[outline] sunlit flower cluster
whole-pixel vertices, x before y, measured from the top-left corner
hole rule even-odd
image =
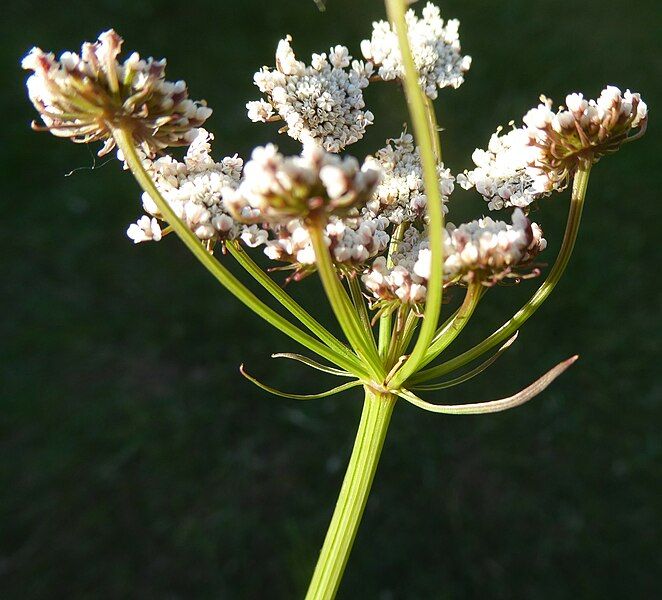
[[[520,279],[526,277],[538,275],[539,271],[531,269],[531,264],[540,251],[545,250],[547,243],[543,237],[541,228],[527,218],[521,209],[515,209],[512,215],[512,224],[485,217],[456,227],[450,223],[447,227],[447,233],[444,237],[444,278],[446,283],[458,282],[469,283],[476,281],[486,286],[491,286],[506,278]],[[419,254],[418,268],[421,275],[429,276],[430,251],[426,250]]]
[[[372,215],[380,215],[386,217],[393,223],[398,224],[422,219],[426,215],[427,198],[424,188],[423,174],[419,150],[414,144],[413,135],[403,132],[398,138],[387,140],[386,146],[377,151],[375,157],[369,160],[369,164],[373,164],[383,171],[383,177],[374,194],[367,204],[367,212]],[[441,163],[437,168],[444,213],[448,212],[447,201],[453,191],[455,179]]]
[[[488,203],[489,209],[496,210],[506,207],[516,207],[525,208],[541,197],[550,193],[551,184],[543,172],[532,166],[535,162],[538,152],[530,143],[528,132],[523,128],[513,129],[502,135],[500,129],[491,136],[487,150],[476,149],[471,157],[477,168],[458,175],[457,181],[465,190],[474,187]]]
[[[236,222],[229,214],[225,207],[222,195],[224,189],[230,189],[238,185],[243,164],[242,160],[236,156],[223,158],[218,164],[210,156],[212,135],[200,128],[182,163],[170,156],[164,156],[154,160],[144,158],[144,166],[153,179],[157,187],[175,213],[195,234],[200,240],[212,242],[236,239],[242,233],[244,226]],[[164,219],[159,210],[147,192],[142,194],[143,209],[153,218],[145,216],[129,227],[127,234],[136,243],[149,240],[157,241],[161,238],[162,232],[157,220]]]
[[[285,224],[295,218],[303,218],[315,214],[332,214],[342,216],[362,207],[371,196],[381,177],[381,172],[372,165],[366,164],[361,166],[355,158],[348,156],[343,158],[325,151],[314,143],[306,143],[300,156],[284,157],[273,144],[254,149],[250,162],[245,165],[243,178],[237,189],[228,189],[225,195],[227,206],[237,218],[245,218],[247,210],[257,211],[257,216],[246,220],[271,224]]]
[[[335,266],[342,275],[351,276],[364,268],[367,261],[386,251],[389,241],[389,235],[386,230],[389,224],[388,220],[382,217],[374,218],[356,218],[342,219],[331,217],[324,230],[324,236]],[[288,263],[294,271],[293,279],[300,279],[315,270],[316,260],[308,229],[300,220],[293,220],[286,224],[273,229],[273,238],[265,243],[265,254],[272,260]]]
[[[633,93],[628,90],[623,94],[615,86],[606,86],[597,100],[585,100],[582,94],[574,93],[566,96],[566,107],[554,113],[551,100],[541,96],[541,103],[527,113],[523,119],[532,145],[538,149],[535,166],[539,167],[554,185],[568,180],[575,172],[580,162],[595,163],[604,155],[616,152],[622,144],[637,137],[646,130],[648,114],[647,106],[638,93]],[[639,133],[631,135],[633,129],[639,129]]]
[[[107,154],[115,146],[110,127],[120,125],[129,127],[135,140],[148,156],[169,146],[186,146],[192,141],[195,128],[201,126],[212,112],[203,101],[195,102],[189,99],[185,81],[172,82],[165,80],[165,60],[143,59],[135,52],[122,63],[117,60],[123,41],[115,31],[109,30],[100,35],[97,42],[83,44],[80,55],[72,52],[64,52],[57,61],[53,54],[34,48],[22,61],[23,68],[34,72],[27,81],[29,96],[48,130],[55,135],[83,143],[102,140],[106,142],[99,155]]]
[[[302,142],[312,137],[329,152],[338,152],[363,137],[366,127],[373,123],[373,114],[365,108],[362,90],[367,87],[372,73],[372,64],[353,60],[345,46],[335,46],[327,53],[313,54],[310,67],[296,58],[290,44],[292,38],[288,36],[278,44],[275,69],[264,68],[255,74],[254,82],[267,99],[247,103],[248,117],[255,122],[264,122],[281,119],[285,122],[288,135]]]
[[[235,241],[264,251],[297,281],[318,268],[310,229],[319,227],[338,275],[348,278],[359,276],[377,311],[407,305],[418,311],[426,300],[432,257],[428,236],[428,204],[420,153],[412,135],[405,131],[363,161],[337,153],[362,138],[374,115],[365,108],[363,93],[371,78],[385,80],[404,79],[404,68],[396,34],[389,22],[373,22],[372,37],[360,45],[367,62],[353,60],[347,48],[338,44],[325,53],[313,55],[309,66],[296,58],[288,35],[277,44],[275,69],[263,67],[253,77],[264,98],[247,104],[249,118],[256,122],[284,121],[286,133],[303,144],[300,155],[284,156],[273,143],[256,147],[246,165],[235,155],[217,162],[210,156],[212,135],[199,127],[211,113],[204,103],[189,100],[185,83],[165,81],[165,61],[143,60],[135,53],[119,64],[122,39],[112,30],[102,33],[96,43],[84,43],[80,56],[66,51],[58,60],[36,48],[23,59],[23,67],[34,72],[28,80],[29,95],[50,132],[79,142],[106,141],[101,155],[114,147],[117,128],[130,132],[140,154],[137,158],[172,211],[211,251],[216,243]],[[487,217],[443,229],[443,285],[493,285],[507,278],[517,280],[539,273],[533,261],[546,244],[541,228],[524,214],[537,199],[563,189],[580,165],[592,163],[644,132],[649,112],[638,94],[608,86],[594,102],[576,93],[566,96],[566,107],[554,112],[547,98],[525,115],[523,126],[493,133],[485,150],[477,148],[471,157],[476,167],[454,177],[441,161],[436,167],[444,214],[456,182],[466,189],[475,188],[493,210],[513,207],[512,224]],[[410,45],[420,84],[429,98],[436,98],[439,88],[460,86],[472,60],[461,54],[457,20],[443,21],[438,8],[428,2],[420,18],[410,9],[406,15]],[[143,193],[144,214],[126,232],[135,243],[162,239],[171,229],[153,196]],[[162,153],[167,146],[190,146],[182,160]]]
[[[288,35],[278,43],[275,68],[263,67],[253,78],[264,98],[246,104],[252,122],[285,122],[279,131],[302,143],[301,153],[285,157],[272,142],[255,147],[247,164],[235,154],[216,162],[211,156],[212,135],[200,127],[211,112],[205,104],[189,101],[185,83],[164,80],[165,61],[142,60],[135,53],[120,65],[121,38],[111,30],[102,34],[96,44],[84,44],[81,56],[66,52],[58,60],[36,48],[25,57],[22,67],[34,71],[28,81],[29,96],[49,131],[77,142],[106,141],[100,155],[118,145],[118,156],[143,190],[144,214],[126,230],[132,242],[159,241],[173,231],[211,275],[245,306],[305,349],[305,354],[282,352],[273,355],[343,379],[341,384],[317,393],[282,392],[256,379],[241,365],[240,373],[265,391],[282,397],[307,401],[362,387],[365,401],[357,437],[339,499],[306,598],[335,598],[370,488],[394,405],[400,399],[435,414],[485,414],[511,409],[534,398],[579,357],[565,359],[521,391],[499,400],[443,404],[424,400],[417,394],[454,387],[485,371],[515,341],[520,327],[549,295],[565,270],[576,242],[591,168],[597,161],[645,132],[649,110],[638,94],[608,86],[596,101],[571,93],[556,113],[546,97],[523,118],[524,125],[505,132],[499,127],[486,148],[473,151],[474,168],[454,176],[444,163],[433,101],[441,88],[461,86],[472,59],[461,54],[457,20],[443,21],[438,8],[428,2],[419,18],[408,6],[414,0],[386,0],[389,21],[373,22],[372,37],[360,45],[367,62],[353,61],[347,48],[336,44],[327,53],[313,55],[309,66],[296,58]],[[548,246],[540,226],[530,220],[534,202],[573,183],[564,237],[549,276],[520,310],[481,342],[447,360],[444,354],[469,321],[490,287],[539,276],[538,254]],[[411,119],[402,133],[363,161],[339,153],[362,138],[375,117],[365,106],[363,91],[370,81],[402,83]],[[445,222],[456,180],[461,187],[478,191],[492,210],[511,209],[509,221],[484,217],[457,225]],[[285,285],[316,272],[342,338],[288,292]],[[163,151],[169,146],[189,146],[181,161]],[[263,252],[272,262],[266,268],[253,259],[248,248]],[[234,271],[242,269],[253,281],[247,286]],[[448,296],[458,307],[449,317]],[[464,288],[458,303],[453,288]],[[511,32],[495,31],[494,40]],[[407,127],[413,127],[419,147]]]
[[[390,258],[391,266],[385,256],[378,257],[362,278],[365,287],[375,299],[375,306],[383,310],[392,308],[399,304],[420,305],[425,301],[427,290],[427,275],[419,273],[419,255],[421,251],[428,248],[428,241],[416,227],[410,226],[405,232],[402,240],[398,244]],[[427,270],[427,265],[423,264],[423,268]]]
[[[408,35],[414,62],[419,74],[419,83],[428,97],[435,100],[439,89],[447,87],[457,88],[464,82],[464,74],[470,69],[471,57],[461,55],[459,36],[459,21],[455,19],[448,20],[445,24],[441,17],[439,8],[428,2],[422,12],[422,18],[418,18],[413,9],[408,11],[406,15]],[[396,33],[387,21],[374,22],[371,40],[362,41],[361,49],[365,58],[378,66],[378,74],[383,80],[404,79],[404,67]]]
[[[457,283],[467,284],[476,282],[489,287],[506,278],[521,279],[539,274],[532,267],[532,260],[547,246],[541,228],[526,217],[521,209],[514,209],[511,224],[486,217],[458,226],[449,224],[444,231],[444,258],[443,273],[445,286]],[[428,281],[430,277],[432,255],[426,235],[412,226],[406,230],[402,241],[391,257],[393,267],[389,268],[384,256],[375,260],[371,268],[363,277],[364,284],[377,301],[397,301],[403,303],[417,304],[425,301]]]

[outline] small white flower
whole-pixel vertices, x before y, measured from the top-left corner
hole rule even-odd
[[[410,222],[425,217],[427,202],[424,186],[423,171],[418,148],[414,146],[413,135],[403,132],[399,138],[389,139],[385,147],[377,151],[375,158],[368,159],[368,163],[383,170],[383,177],[376,189],[373,198],[367,203],[367,212],[374,216],[384,216],[394,223]],[[444,214],[448,211],[447,204],[449,196],[453,192],[455,179],[442,164],[437,167]]]
[[[534,201],[550,193],[548,179],[537,169],[533,167],[537,156],[537,149],[530,145],[530,138],[526,129],[511,129],[503,135],[500,128],[491,137],[487,150],[476,149],[472,155],[476,168],[458,177],[458,183],[465,189],[475,188],[487,202],[490,210],[498,210],[505,207],[516,207],[525,208]]]
[[[249,119],[254,122],[268,122],[270,118],[274,115],[274,111],[272,105],[262,100],[257,101],[251,101],[246,104],[247,112]]]
[[[438,90],[445,87],[457,88],[464,82],[464,73],[469,70],[471,63],[471,56],[462,56],[458,32],[460,21],[453,19],[446,22],[441,18],[439,8],[429,2],[424,8],[420,20],[411,9],[406,14],[409,41],[415,65],[419,74],[419,83],[426,94],[432,99],[437,98]],[[373,22],[372,39],[361,41],[361,50],[365,58],[379,67],[378,74],[383,80],[404,79],[404,68],[396,33],[386,21]]]
[[[588,102],[583,98],[583,94],[579,93],[573,93],[566,96],[566,106],[568,110],[574,113],[582,113],[586,110],[588,106]]]
[[[279,42],[276,53],[276,67],[273,71],[266,67],[254,75],[255,84],[265,96],[266,100],[247,103],[248,115],[252,121],[274,120],[276,115],[286,123],[288,135],[299,141],[314,139],[329,152],[337,152],[362,138],[366,129],[374,120],[373,114],[365,108],[362,91],[368,85],[373,65],[351,60],[348,49],[342,45],[331,48],[329,54],[313,54],[310,67],[297,60],[290,44],[292,38],[288,36]]]
[[[226,209],[222,191],[237,187],[243,163],[238,157],[227,157],[217,164],[210,155],[213,136],[203,129],[199,129],[182,163],[169,156],[164,156],[154,161],[144,158],[144,165],[154,180],[158,189],[175,213],[201,240],[213,242],[239,238],[244,226],[235,222]],[[136,224],[129,227],[128,236],[135,241],[157,240],[161,238],[160,227],[156,235],[154,226],[163,216],[149,195],[143,193],[143,209],[154,218],[142,217]],[[142,235],[135,227],[142,227]],[[145,227],[149,223],[151,231]]]
[[[130,225],[127,230],[127,235],[135,244],[146,241],[160,241],[162,234],[161,228],[156,218],[151,218],[145,215],[140,217],[137,222]]]

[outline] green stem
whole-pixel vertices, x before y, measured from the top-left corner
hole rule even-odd
[[[391,329],[392,325],[392,313],[389,311],[380,317],[379,327],[378,348],[380,356],[383,358],[388,350],[392,333]],[[398,249],[398,247],[402,240],[407,223],[400,223],[395,229],[390,241],[387,258],[387,268],[391,269],[393,266],[393,255]]]
[[[395,396],[388,394],[380,394],[366,387],[364,406],[354,446],[337,502],[305,600],[332,600],[336,595],[364,510],[378,463],[395,403]]]
[[[427,381],[446,374],[474,360],[515,333],[536,311],[544,302],[553,290],[562,276],[571,257],[578,234],[590,173],[591,165],[582,165],[575,175],[568,219],[562,245],[556,261],[547,278],[528,302],[509,320],[487,338],[476,346],[443,364],[417,373],[410,381],[410,385]]]
[[[177,216],[158,190],[150,176],[145,170],[141,160],[137,153],[130,131],[119,128],[113,128],[113,136],[135,178],[143,189],[155,203],[164,218],[192,253],[215,278],[244,304],[269,323],[312,351],[346,370],[352,370],[354,364],[348,362],[344,357],[304,332],[265,304],[252,293],[206,250],[192,231]]]
[[[428,281],[425,311],[419,335],[411,354],[408,359],[392,379],[395,388],[416,372],[435,334],[442,303],[443,287],[443,221],[442,198],[437,173],[437,163],[432,139],[439,132],[430,130],[430,121],[427,113],[425,96],[420,86],[418,74],[412,55],[408,38],[405,15],[407,0],[385,0],[388,16],[397,33],[402,58],[405,70],[404,86],[415,137],[420,152],[425,190],[427,197],[427,212],[429,219],[429,245],[431,253],[431,273]]]
[[[325,291],[335,315],[344,333],[354,350],[364,358],[370,367],[372,376],[381,381],[384,371],[371,331],[363,329],[359,318],[351,303],[349,298],[336,273],[324,236],[324,228],[321,223],[312,220],[308,225],[308,230],[315,254],[317,269]]]
[[[361,292],[360,284],[358,279],[359,275],[355,274],[354,276],[349,276],[348,281],[352,302],[355,308],[358,312],[363,326],[366,330],[371,331],[372,329],[366,306],[365,301]]]
[[[443,159],[439,132],[439,128],[433,102],[426,94],[425,96],[425,112],[428,122],[428,128],[432,134],[431,137],[434,154],[438,163],[442,163]]]
[[[312,332],[334,351],[341,355],[354,364],[353,373],[366,375],[367,373],[361,363],[352,351],[325,328],[288,294],[259,267],[237,241],[230,241],[225,244],[229,252],[248,273],[292,314]]]
[[[405,353],[410,343],[420,318],[413,309],[409,312],[405,326],[398,347],[396,356],[394,358],[394,362],[404,353]]]
[[[455,314],[453,318],[438,331],[423,360],[420,366],[424,366],[433,360],[453,342],[468,322],[479,302],[484,290],[483,286],[479,283],[471,283],[467,289],[466,295],[460,308]]]
[[[385,361],[386,367],[389,370],[393,366],[400,355],[398,351],[403,342],[404,329],[409,315],[411,314],[411,310],[409,306],[405,304],[401,304],[397,310],[395,324],[392,331],[391,338]]]

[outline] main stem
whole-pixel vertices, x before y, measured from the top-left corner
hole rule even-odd
[[[354,447],[336,505],[317,564],[306,595],[306,600],[331,600],[335,597],[342,578],[365,507],[379,459],[396,399],[393,395],[376,392],[366,387],[364,405]]]

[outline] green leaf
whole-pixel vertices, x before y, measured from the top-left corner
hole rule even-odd
[[[292,394],[280,391],[272,387],[262,383],[247,373],[244,368],[243,363],[240,367],[240,371],[243,376],[257,386],[270,393],[285,398],[301,400],[308,400],[317,399],[330,396],[363,384],[361,381],[357,380],[341,385],[326,391],[315,394]]]
[[[397,395],[418,407],[431,412],[447,414],[481,414],[499,412],[522,405],[536,396],[545,389],[560,375],[578,359],[578,354],[557,365],[525,389],[512,396],[500,400],[460,405],[439,405],[426,402],[410,391],[405,389],[394,391]]]
[[[465,382],[471,379],[481,373],[494,363],[515,341],[518,338],[519,330],[513,335],[499,349],[494,355],[473,369],[466,373],[455,378],[443,382],[439,382],[435,384],[415,386],[411,389],[425,391],[431,391],[449,388]]]
[[[276,353],[271,356],[273,358],[286,358],[300,362],[312,368],[334,375],[344,377],[354,377],[355,375],[346,371],[329,366],[321,364],[306,356],[294,353]]]

